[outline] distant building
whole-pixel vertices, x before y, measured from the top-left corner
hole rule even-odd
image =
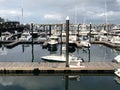
[[[4,22],[4,20],[1,16],[0,18],[0,23],[3,22]]]
[[[7,31],[13,33],[16,31],[21,32],[22,32],[23,28],[22,24],[21,26],[20,23],[21,22],[13,21],[9,21],[5,22],[1,22],[0,25],[0,31],[3,32]]]

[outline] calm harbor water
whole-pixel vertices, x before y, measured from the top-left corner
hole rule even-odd
[[[68,79],[68,76],[51,76],[47,75],[49,76],[0,76],[0,90],[120,90],[120,84],[117,82],[120,82],[120,78],[118,78],[114,75],[104,76],[98,76],[94,75],[90,76],[89,75],[85,76],[83,75],[76,79]],[[60,54],[60,47],[59,45],[57,51],[52,52],[47,49],[42,49],[41,45],[38,44],[38,45],[31,46],[33,45],[19,45],[11,49],[8,49],[2,46],[0,48],[0,61],[3,62],[33,62],[40,62],[43,61],[39,58],[42,56],[51,54]],[[112,61],[114,57],[120,54],[120,51],[101,45],[96,45],[96,44],[91,46],[90,51],[90,61]],[[75,52],[71,53],[75,55],[75,56],[79,56],[81,57],[86,61],[88,61],[89,59],[89,51],[87,48],[81,49],[74,48],[76,49]]]
[[[114,77],[112,76],[80,76],[80,79],[78,80],[71,80],[66,78],[62,76],[1,76],[0,79],[0,89],[3,90],[120,90],[120,85],[118,84],[114,81]]]

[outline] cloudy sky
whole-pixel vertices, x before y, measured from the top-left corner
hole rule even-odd
[[[107,22],[110,23],[115,23],[119,24],[120,22],[120,0],[106,0],[106,5],[107,7],[105,11],[105,0],[0,0],[0,17],[11,20],[18,20],[22,22],[23,23],[64,23],[65,21],[66,16],[69,16],[70,18],[70,22],[73,23],[84,23],[82,22],[89,23],[105,23],[105,15],[107,15]],[[23,9],[23,20],[22,17],[22,7]],[[106,14],[105,12],[106,10]]]

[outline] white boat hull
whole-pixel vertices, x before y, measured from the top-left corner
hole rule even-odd
[[[118,64],[120,61],[120,55],[119,55],[115,57],[113,61],[117,62]]]
[[[52,55],[48,56],[44,56],[40,58],[47,61],[54,61],[61,62],[65,62],[66,60],[67,59],[63,56],[55,56]]]
[[[116,76],[120,77],[120,69],[118,69],[114,72]]]
[[[47,61],[52,61],[61,62],[65,62],[66,60],[66,56],[62,55],[57,55],[59,56],[55,55],[51,55],[47,56],[44,56],[40,58]],[[82,62],[83,62],[83,59],[82,58],[78,58],[73,56],[69,56],[69,61],[74,62],[79,62],[77,61]]]

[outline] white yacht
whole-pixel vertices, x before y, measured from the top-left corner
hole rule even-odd
[[[54,61],[61,62],[65,62],[66,61],[66,57],[63,55],[47,55],[49,56],[44,56],[40,58],[47,61]]]
[[[113,61],[119,63],[120,63],[120,55],[119,55],[115,57]]]
[[[41,59],[48,61],[62,62],[65,62],[66,60],[66,56],[62,54],[63,55],[50,55],[41,57]],[[69,61],[70,61],[79,62],[77,61],[83,62],[83,59],[82,58],[69,55]]]
[[[11,38],[12,34],[9,32],[4,32],[2,33],[1,34],[1,41],[8,40],[10,36]]]
[[[73,35],[71,31],[69,31],[69,42],[72,43],[70,42],[75,42],[77,39],[77,37],[74,33]],[[60,39],[62,37],[62,42],[65,43],[66,41],[66,32],[64,30],[62,33],[62,36],[59,37]]]
[[[24,32],[19,39],[19,40],[24,41],[28,41],[32,39],[32,35],[28,32]]]
[[[116,69],[114,73],[115,73],[116,76],[120,77],[120,69]]]
[[[87,40],[84,41],[82,40],[78,41],[76,41],[77,48],[78,47],[90,47],[91,45],[89,41]]]
[[[120,36],[113,36],[111,40],[110,41],[111,43],[116,44],[120,44]]]
[[[37,40],[39,41],[37,42],[42,42],[47,41],[48,38],[47,35],[43,34],[39,36]]]
[[[51,47],[56,47],[58,43],[59,39],[57,36],[51,36],[50,38],[49,36],[48,42],[48,46]]]

